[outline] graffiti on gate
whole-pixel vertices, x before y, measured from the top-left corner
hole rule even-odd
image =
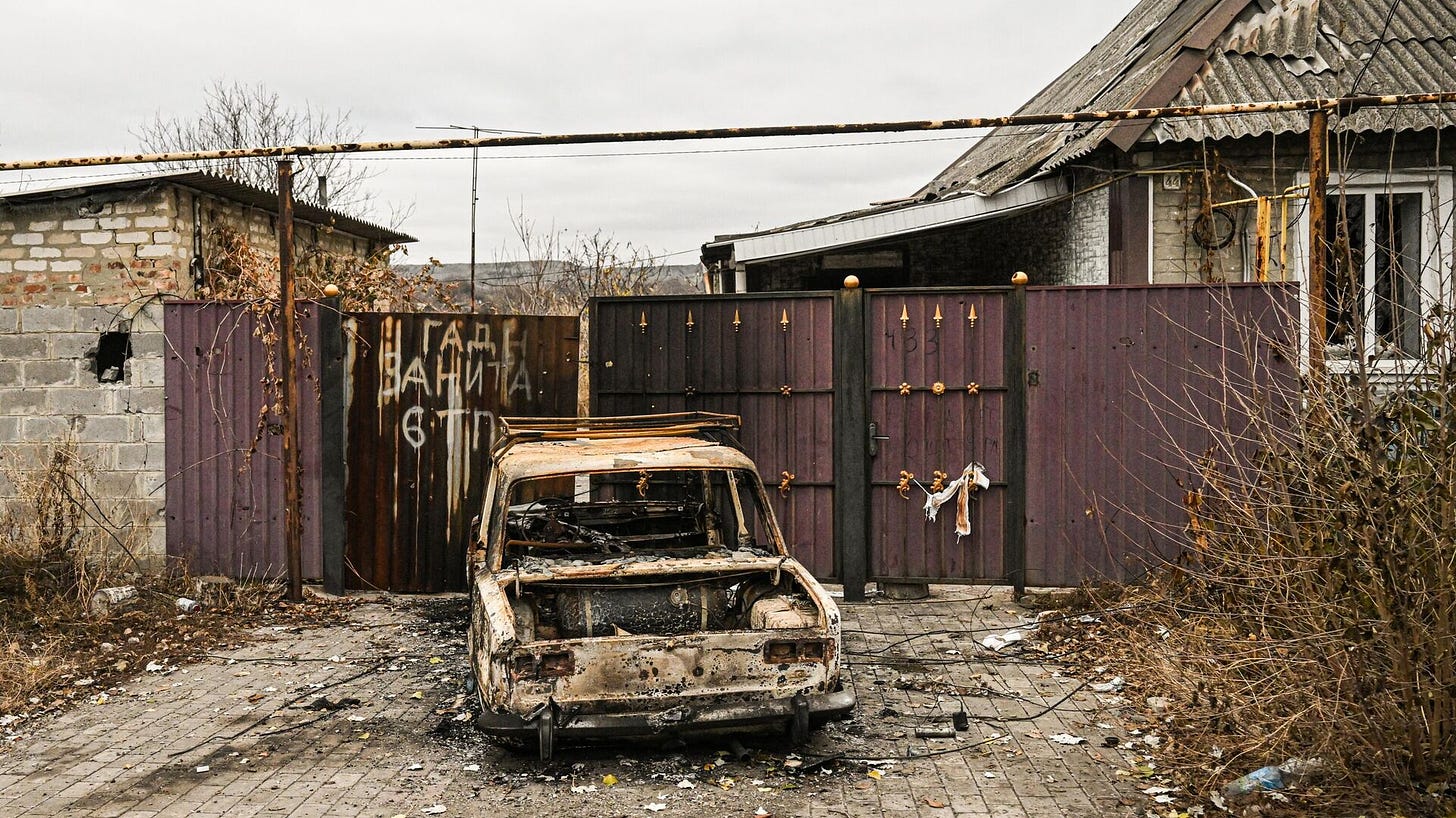
[[[483,403],[509,407],[513,402],[529,400],[533,395],[531,371],[523,353],[530,343],[528,329],[508,323],[500,325],[467,321],[463,318],[423,319],[411,339],[400,335],[397,318],[386,318],[383,327],[383,346],[378,357],[379,372],[377,398],[380,409],[398,402],[399,434],[412,449],[419,450],[428,443],[432,432],[443,435],[441,442],[448,450],[478,452],[491,444],[496,413],[476,407]]]

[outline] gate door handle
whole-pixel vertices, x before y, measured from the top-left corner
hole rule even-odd
[[[870,457],[877,457],[879,450],[879,441],[884,440],[889,440],[890,436],[878,434],[879,427],[877,422],[871,421],[868,425],[868,453]]]

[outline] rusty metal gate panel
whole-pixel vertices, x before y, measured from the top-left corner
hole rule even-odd
[[[271,410],[272,400],[263,387],[273,365],[259,331],[271,331],[271,320],[241,302],[169,302],[164,305],[165,361],[165,451],[167,482],[167,556],[184,560],[190,572],[256,579],[280,577],[286,573],[281,421]],[[298,370],[301,404],[298,408],[301,465],[303,473],[303,573],[308,578],[321,578],[324,518],[321,507],[323,433],[320,382],[321,355],[300,355]],[[322,336],[320,305],[300,302],[299,325],[313,354]]]
[[[593,301],[591,316],[591,403],[593,415],[613,415],[700,410],[737,414],[743,418],[742,439],[769,490],[777,519],[796,557],[818,577],[829,578],[839,574],[832,535],[834,515],[833,364],[833,295],[777,293],[757,296],[613,298]]]
[[[506,415],[575,416],[577,401],[578,321],[573,317],[434,314],[355,313],[348,320],[351,340],[346,493],[346,584],[350,587],[415,592],[455,591],[464,587],[464,554],[472,520],[480,511],[495,417]]]
[[[1201,454],[1212,440],[1207,423],[1238,429],[1247,420],[1236,410],[1253,385],[1281,384],[1274,394],[1295,395],[1296,364],[1279,353],[1281,344],[1293,349],[1289,316],[1298,315],[1296,285],[1234,285],[1032,288],[1027,292],[1026,345],[1027,389],[1026,585],[1063,586],[1101,578],[1126,579],[1140,575],[1151,563],[1177,556],[1187,518],[1180,500],[1198,481],[1188,468],[1188,456]]]
[[[1012,445],[1007,439],[1008,392],[1006,335],[1010,290],[980,290],[868,291],[866,323],[870,380],[869,419],[877,436],[872,446],[869,539],[871,577],[881,579],[941,581],[1004,580],[1009,572],[1005,557],[1008,466]],[[970,462],[983,464],[992,488],[971,493],[969,537],[957,536],[955,501],[943,505],[935,522],[928,522],[924,509],[927,493],[958,478]]]

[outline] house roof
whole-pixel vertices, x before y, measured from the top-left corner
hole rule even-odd
[[[97,191],[134,189],[166,183],[173,184],[259,208],[277,210],[278,193],[201,171],[183,170],[138,174],[118,177],[74,180],[66,183],[32,188],[22,191],[0,195],[0,204],[19,204],[85,196]],[[294,210],[296,219],[307,223],[333,227],[338,231],[385,244],[407,243],[417,241],[413,236],[332,210],[296,200]]]
[[[1367,0],[1142,0],[1107,37],[1018,111],[1025,114],[1347,96],[1352,93],[1419,93],[1456,89],[1456,7],[1448,0],[1399,0],[1386,26],[1392,4]],[[1306,131],[1307,114],[1283,113],[1133,122],[1110,122],[998,128],[990,132],[916,194],[920,198],[935,198],[967,192],[993,193],[1030,174],[1055,169],[1088,154],[1108,141],[1126,150],[1141,138],[1169,142]],[[1334,126],[1348,131],[1409,130],[1456,125],[1456,105],[1435,105],[1357,112]]]
[[[1018,115],[1346,96],[1355,93],[1415,93],[1456,90],[1456,4],[1446,0],[1140,0],[1121,22],[1085,55],[1019,109]],[[1307,131],[1307,113],[1277,113],[1234,116],[998,127],[991,131],[912,196],[894,203],[738,236],[726,236],[705,245],[705,249],[731,247],[739,262],[806,254],[1005,213],[1004,203],[1015,198],[1014,208],[1028,206],[1022,185],[1045,182],[1035,176],[1067,165],[1109,143],[1127,151],[1140,141],[1173,142]],[[1361,110],[1335,123],[1337,131],[1415,130],[1456,125],[1456,104]],[[1057,192],[1043,186],[1041,202],[1055,200]]]
[[[748,235],[723,237],[705,245],[705,249],[731,246],[734,260],[741,263],[756,262],[857,245],[872,241],[1004,215],[1068,195],[1065,182],[1062,178],[1036,179],[987,196],[977,195],[958,196],[936,201],[900,203],[837,215]]]

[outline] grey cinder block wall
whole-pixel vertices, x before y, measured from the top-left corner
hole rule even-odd
[[[0,309],[0,463],[26,471],[43,465],[56,441],[72,438],[89,471],[85,485],[96,501],[91,511],[106,520],[153,570],[165,559],[165,489],[162,307],[156,302],[140,305],[116,306],[35,306]],[[0,475],[0,504],[16,502],[16,486]],[[130,344],[130,356],[123,360],[107,359],[124,342]]]

